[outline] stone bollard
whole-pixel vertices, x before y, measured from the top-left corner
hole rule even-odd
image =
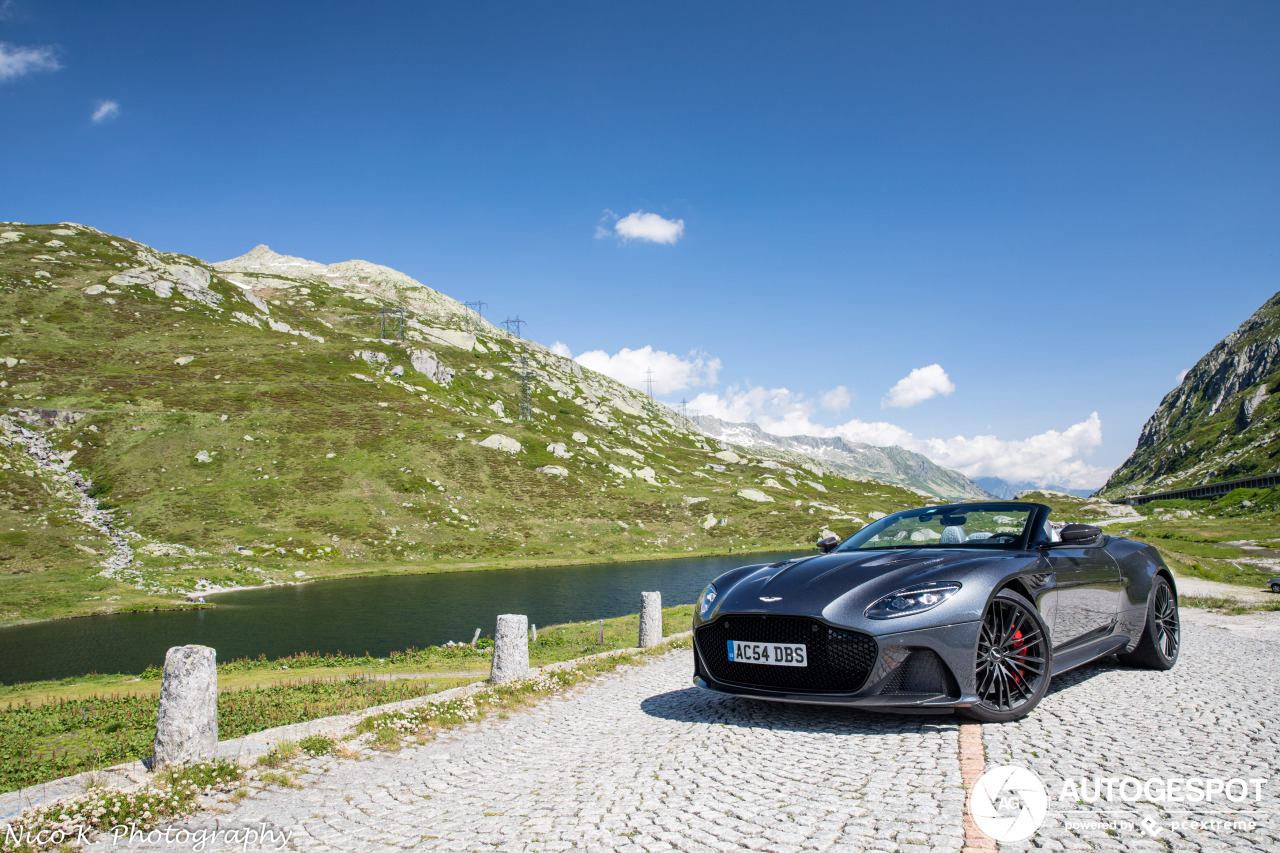
[[[170,648],[166,655],[158,711],[153,770],[167,766],[211,760],[216,757],[218,737],[216,650],[198,644]]]
[[[526,677],[529,671],[528,618],[524,615],[498,615],[494,643],[490,682],[501,683]]]
[[[663,638],[663,625],[661,599],[661,592],[642,592],[642,607],[640,616],[639,639],[639,647],[644,648],[649,648],[659,645]]]

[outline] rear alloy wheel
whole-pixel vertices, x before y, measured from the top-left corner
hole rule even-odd
[[[1132,653],[1118,655],[1119,659],[1127,664],[1144,668],[1159,670],[1169,670],[1176,663],[1180,648],[1180,624],[1176,594],[1169,583],[1163,576],[1157,575],[1153,580],[1149,599],[1145,629],[1141,641]]]
[[[967,715],[982,722],[1010,722],[1026,716],[1041,701],[1049,686],[1051,657],[1047,627],[1034,605],[1022,595],[1007,589],[997,593],[983,614],[975,660],[975,686],[980,702],[963,710]]]
[[[1271,593],[1275,593],[1280,594],[1280,582],[1273,582],[1270,586]]]

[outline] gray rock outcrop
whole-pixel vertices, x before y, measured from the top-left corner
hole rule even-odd
[[[455,374],[454,370],[443,365],[432,351],[426,350],[410,349],[411,366],[418,372],[439,385],[446,386],[452,382]]]

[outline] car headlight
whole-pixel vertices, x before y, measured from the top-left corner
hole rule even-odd
[[[709,584],[703,592],[700,599],[699,608],[699,617],[705,619],[714,609],[714,602],[716,601],[718,594],[714,584]]]
[[[887,619],[922,613],[934,608],[955,594],[962,586],[958,583],[937,583],[906,588],[883,597],[871,605],[865,612],[866,617],[874,619]]]

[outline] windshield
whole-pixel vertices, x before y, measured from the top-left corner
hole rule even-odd
[[[842,552],[883,548],[960,547],[968,548],[1008,548],[1019,543],[1036,507],[1032,506],[1011,508],[1007,506],[986,507],[944,506],[903,511],[878,520],[852,536],[835,550]]]

